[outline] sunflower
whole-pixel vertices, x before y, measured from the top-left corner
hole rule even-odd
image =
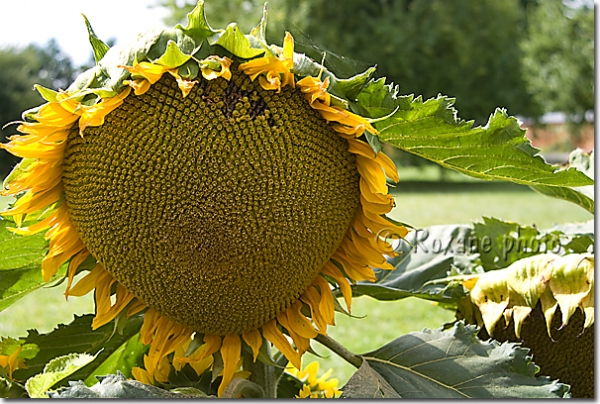
[[[68,89],[57,91],[36,87],[47,103],[25,113],[18,131],[3,148],[24,159],[5,181],[3,194],[17,196],[16,202],[2,214],[15,222],[14,232],[25,236],[44,231],[50,247],[40,266],[47,281],[64,265],[68,265],[65,296],[81,296],[94,291],[96,307],[93,328],[143,312],[144,320],[140,333],[142,342],[150,346],[142,368],[133,368],[133,377],[148,384],[167,382],[170,370],[188,364],[201,374],[218,360],[222,365],[219,396],[233,378],[248,376],[240,366],[242,350],[250,351],[255,362],[264,344],[270,343],[300,370],[302,356],[310,347],[310,341],[333,325],[336,302],[332,288],[340,290],[349,311],[351,307],[351,282],[377,280],[373,269],[393,270],[385,257],[395,255],[389,236],[404,236],[408,230],[384,217],[395,206],[385,177],[398,182],[396,166],[384,153],[376,151],[365,139],[378,135],[371,120],[352,111],[361,111],[353,98],[371,73],[343,81],[302,54],[295,53],[293,37],[286,32],[282,47],[267,44],[264,37],[266,19],[248,35],[242,34],[234,23],[219,31],[207,24],[202,2],[188,15],[189,25],[141,35],[137,43],[109,48],[88,29],[98,64],[80,75]],[[87,271],[84,275],[74,284],[75,274]]]

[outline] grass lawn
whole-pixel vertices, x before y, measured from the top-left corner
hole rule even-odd
[[[591,219],[592,215],[573,204],[539,195],[526,187],[475,181],[442,183],[426,182],[407,182],[399,184],[394,191],[397,205],[390,216],[418,228],[436,224],[469,223],[486,215],[527,224],[535,224],[542,229],[557,223],[584,221]],[[329,334],[355,353],[365,353],[411,331],[419,331],[425,328],[437,328],[453,320],[453,313],[438,307],[429,302],[413,298],[395,302],[378,302],[368,297],[361,297],[353,300],[352,315],[365,318],[359,319],[336,314],[337,327],[330,327]],[[26,335],[26,329],[37,328],[43,333],[50,330],[58,323],[71,321],[73,313],[81,314],[93,311],[93,299],[91,295],[81,298],[72,298],[66,303],[63,296],[64,284],[54,289],[42,289],[28,295],[0,314],[0,335],[16,337]],[[341,387],[348,379],[355,369],[314,341],[312,345],[316,352],[327,357],[320,360],[322,369],[334,368],[333,377],[339,378]],[[303,363],[309,363],[315,357],[307,353]]]

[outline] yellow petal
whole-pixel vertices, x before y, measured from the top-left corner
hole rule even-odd
[[[357,169],[362,178],[364,178],[371,189],[374,193],[387,194],[388,190],[384,173],[380,166],[374,161],[363,156],[357,155],[356,162]]]
[[[557,258],[552,263],[553,267],[552,276],[548,285],[557,301],[562,313],[562,321],[563,325],[567,325],[569,319],[581,302],[588,294],[592,286],[594,274],[594,260],[593,256],[586,254],[572,254]]]
[[[65,295],[70,296],[81,296],[85,295],[95,288],[98,278],[103,274],[105,270],[102,264],[98,263],[92,270],[75,284]]]
[[[151,85],[151,84],[148,80],[144,79],[138,79],[134,80],[124,80],[122,84],[130,86],[134,91],[134,95],[141,95],[145,93],[150,89]]]
[[[352,297],[352,291],[350,285],[348,281],[338,267],[329,260],[325,265],[321,271],[325,275],[327,275],[331,277],[337,282],[339,286],[346,304],[349,313],[351,309]]]
[[[263,340],[259,330],[255,329],[242,334],[244,340],[251,348],[253,352],[253,361],[255,362],[258,356],[260,348],[261,348]]]
[[[68,301],[69,292],[77,269],[82,262],[90,255],[87,249],[85,249],[73,257],[69,263],[67,275],[67,285],[64,294]]]
[[[334,298],[329,283],[320,275],[318,275],[314,282],[320,289],[321,299],[319,304],[319,308],[320,312],[323,317],[325,322],[330,325],[335,325],[334,316]]]
[[[295,351],[291,345],[282,333],[277,329],[276,320],[274,319],[265,323],[262,327],[262,332],[263,336],[271,342],[296,368],[301,368],[301,357],[297,351]]]
[[[304,302],[308,304],[311,312],[312,319],[318,328],[320,333],[326,334],[327,324],[324,318],[320,312],[320,305],[321,297],[318,291],[315,287],[311,285],[307,289],[300,298]]]
[[[237,365],[241,352],[241,342],[239,336],[235,334],[231,334],[224,337],[221,349],[221,353],[223,360],[224,367],[222,381],[218,389],[218,396],[221,397],[226,387],[231,381],[236,370]]]
[[[302,307],[302,303],[297,300],[286,310],[288,320],[291,327],[293,331],[299,335],[304,338],[310,339],[315,337],[319,334],[313,327],[311,323],[300,311]]]
[[[508,307],[509,299],[509,293],[505,278],[505,274],[500,271],[491,271],[481,276],[470,293],[471,300],[479,307],[488,334],[492,335],[495,326],[502,316],[504,311]]]

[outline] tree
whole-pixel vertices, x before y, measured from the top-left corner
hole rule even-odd
[[[344,3],[344,8],[337,7],[331,2],[321,1],[312,9],[307,30],[308,34],[335,51],[360,60],[378,60],[378,73],[399,84],[401,93],[423,95],[426,99],[440,93],[458,98],[457,105],[465,118],[486,121],[490,110],[500,106],[506,107],[511,114],[535,115],[521,75],[521,50],[516,45],[523,34],[524,11],[519,1],[514,0],[499,2],[491,0],[477,1],[443,0],[418,0],[365,2],[361,0],[353,0]],[[376,40],[385,37],[385,41]]]
[[[559,111],[566,113],[570,120],[577,122],[583,121],[585,111],[594,109],[594,13],[593,8],[584,4],[574,8],[567,7],[561,0],[547,0],[534,7],[531,13],[528,37],[522,42],[523,56],[523,66],[527,88],[531,92],[536,103],[540,105],[543,112]]]
[[[33,89],[33,85],[37,84],[54,89],[65,88],[73,81],[75,70],[69,57],[62,53],[56,41],[52,39],[44,46],[32,44],[22,49],[12,48],[0,50],[0,126],[3,127],[9,123],[21,119],[21,113],[26,110],[38,105],[44,101]],[[5,176],[18,159],[2,150],[0,160],[0,174]],[[16,132],[15,125],[8,125],[1,131],[4,139]]]

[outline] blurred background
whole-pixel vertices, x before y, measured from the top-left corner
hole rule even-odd
[[[497,106],[520,118],[532,142],[550,163],[566,164],[569,151],[579,147],[589,152],[594,146],[594,5],[592,0],[356,0],[273,0],[269,2],[268,41],[281,45],[284,31],[290,31],[295,38],[296,50],[322,61],[343,78],[377,65],[377,75],[399,85],[400,93],[434,97],[439,93],[455,97],[459,117],[483,126]],[[168,0],[107,0],[100,2],[77,0],[24,0],[0,3],[0,124],[3,138],[14,134],[21,112],[44,102],[32,88],[35,83],[55,89],[66,88],[77,74],[94,64],[81,14],[86,14],[99,37],[111,45],[122,41],[151,26],[171,26],[184,20],[196,1]],[[394,190],[397,206],[390,216],[419,228],[435,224],[468,223],[488,215],[544,228],[557,223],[590,220],[590,214],[575,205],[542,196],[523,186],[477,180],[444,169],[392,148],[384,149],[397,163],[401,180]],[[436,327],[453,319],[452,313],[423,301],[377,302],[363,296],[354,302],[353,315],[367,317],[360,320],[337,316],[338,326],[330,334],[358,354],[373,349],[407,332]],[[69,322],[74,313],[92,312],[92,296],[65,302],[59,287],[32,293],[0,315],[0,335],[26,335],[26,330],[36,327],[49,332],[58,322]],[[210,25],[221,28],[236,20],[246,33],[260,20],[264,3],[260,0],[207,0],[206,9]],[[325,367],[334,366],[342,384],[349,378],[353,368],[333,355],[322,362]],[[4,178],[18,160],[0,150],[0,175]],[[377,336],[363,331],[377,329]]]

